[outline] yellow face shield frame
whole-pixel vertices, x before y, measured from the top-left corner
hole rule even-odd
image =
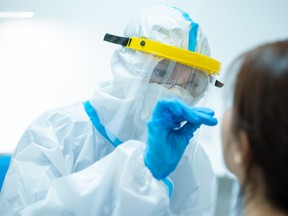
[[[208,73],[212,75],[219,75],[221,67],[221,63],[214,59],[204,55],[194,52],[176,47],[165,44],[155,41],[143,38],[139,38],[131,37],[129,38],[125,37],[121,37],[109,34],[105,34],[104,40],[112,43],[119,44],[125,47],[139,51],[147,53],[173,61],[199,69]],[[218,83],[214,85],[221,87],[224,85],[221,82],[217,81]]]

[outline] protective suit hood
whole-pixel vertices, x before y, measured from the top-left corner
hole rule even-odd
[[[112,74],[114,78],[113,81],[96,89],[91,103],[100,115],[101,123],[113,134],[123,141],[130,139],[136,139],[144,141],[145,139],[146,122],[140,117],[144,99],[146,96],[146,92],[151,76],[152,70],[160,60],[148,54],[122,47],[114,52],[111,63]],[[154,6],[148,8],[142,9],[134,13],[131,17],[130,21],[124,31],[124,37],[138,37],[145,38],[173,46],[197,52],[209,56],[210,52],[207,40],[200,28],[198,24],[193,22],[191,18],[184,12],[174,7],[166,6]]]

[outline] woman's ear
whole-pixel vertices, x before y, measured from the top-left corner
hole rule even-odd
[[[239,135],[239,140],[241,155],[242,160],[244,163],[248,161],[250,157],[250,144],[247,132],[243,130],[240,130]]]
[[[242,156],[240,152],[235,152],[237,153],[234,153],[233,157],[233,161],[235,165],[240,166],[238,165],[242,164],[243,158],[242,160]]]
[[[246,165],[249,160],[250,156],[250,145],[248,137],[247,132],[243,130],[242,129],[239,133],[238,139],[237,143],[238,142],[237,148],[236,148],[232,157],[234,165],[233,165],[235,170],[234,174],[238,177],[239,181],[242,182],[246,179],[245,174],[246,176]]]
[[[246,132],[247,131],[241,130],[234,133],[232,130],[232,124],[233,112],[232,108],[229,109],[227,109],[223,118],[221,131],[222,133],[222,145],[224,160],[225,164],[229,171],[236,175],[239,179],[240,181],[244,179],[245,171],[245,167],[247,159],[249,159],[250,150],[250,146],[248,136]]]

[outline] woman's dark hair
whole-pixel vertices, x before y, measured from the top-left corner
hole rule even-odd
[[[234,107],[233,130],[236,135],[241,129],[247,132],[250,145],[250,153],[248,161],[245,162],[247,170],[246,177],[243,187],[245,192],[245,187],[252,191],[252,195],[259,187],[256,179],[259,179],[259,169],[263,180],[267,199],[275,206],[283,211],[288,212],[288,41],[279,41],[260,46],[246,53],[239,58],[240,64],[235,86],[234,97]]]

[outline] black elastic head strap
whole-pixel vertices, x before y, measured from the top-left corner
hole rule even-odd
[[[217,80],[216,81],[214,85],[219,88],[221,88],[225,85],[223,83]]]
[[[122,37],[109,34],[106,33],[104,37],[104,41],[105,41],[121,45],[127,47],[125,46],[129,45],[130,38]]]

